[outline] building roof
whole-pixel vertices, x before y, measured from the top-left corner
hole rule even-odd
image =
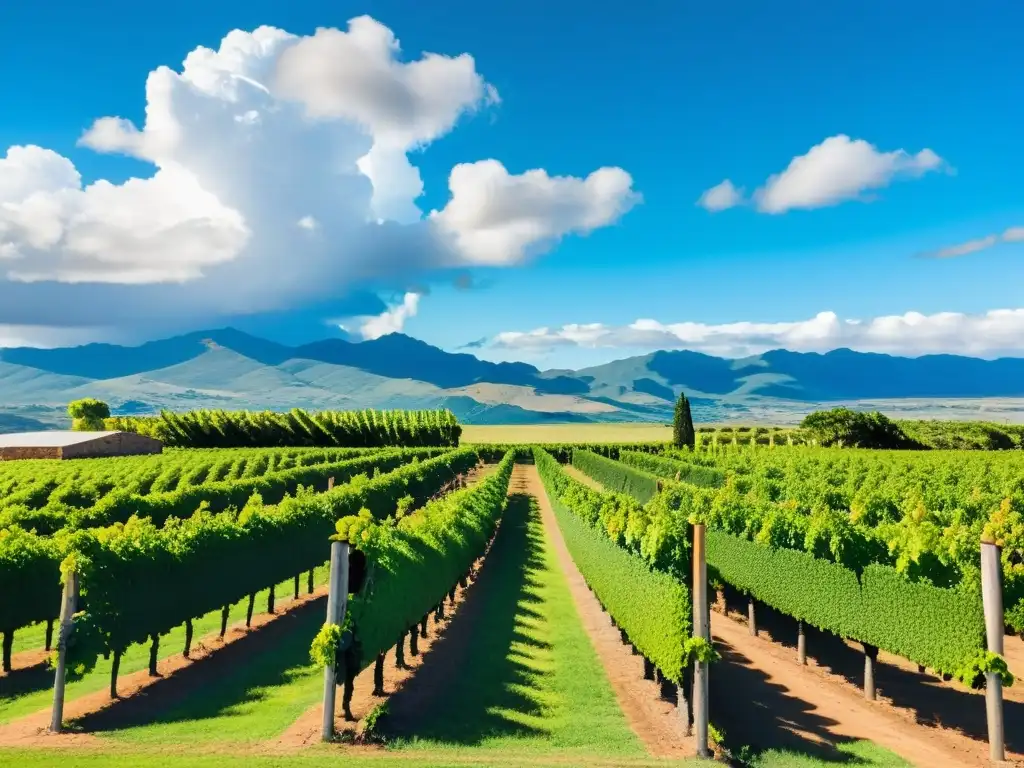
[[[91,432],[79,431],[38,431],[20,433],[0,434],[0,448],[55,448],[75,445],[120,433],[114,431],[95,431]]]

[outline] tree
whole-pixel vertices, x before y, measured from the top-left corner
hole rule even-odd
[[[684,393],[681,393],[676,403],[673,424],[673,445],[678,448],[687,447],[691,449],[695,448],[695,434],[689,402]]]
[[[839,445],[863,448],[892,449],[922,448],[923,446],[911,438],[894,422],[879,412],[859,412],[840,407],[825,411],[816,411],[804,418],[801,427],[809,432],[818,443],[823,446]]]
[[[104,429],[104,420],[110,417],[110,409],[106,403],[92,398],[86,398],[70,402],[67,409],[68,414],[72,419],[72,429],[76,431],[100,431]]]

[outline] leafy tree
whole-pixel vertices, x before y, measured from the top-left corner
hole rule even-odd
[[[100,431],[104,429],[104,420],[110,417],[110,409],[106,403],[92,398],[86,398],[71,402],[68,406],[67,411],[72,420],[72,429],[76,431]]]
[[[822,446],[842,445],[851,447],[885,449],[905,449],[922,448],[923,446],[908,436],[899,425],[879,412],[859,412],[843,407],[823,411],[816,411],[804,418],[801,427],[811,433],[812,437]]]
[[[695,432],[689,402],[684,393],[681,393],[676,403],[673,424],[673,443],[675,447],[680,448],[687,447],[691,449],[695,448]]]

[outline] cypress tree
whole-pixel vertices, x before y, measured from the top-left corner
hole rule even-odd
[[[691,449],[695,448],[695,434],[689,402],[684,393],[681,393],[675,406],[673,425],[673,443],[675,447],[680,448],[687,447]]]

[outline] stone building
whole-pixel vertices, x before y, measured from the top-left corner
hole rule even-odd
[[[162,444],[159,440],[129,432],[111,431],[84,432],[76,431],[43,431],[11,434],[0,434],[0,460],[33,459],[64,459],[127,456],[134,455],[157,454],[162,452]]]

